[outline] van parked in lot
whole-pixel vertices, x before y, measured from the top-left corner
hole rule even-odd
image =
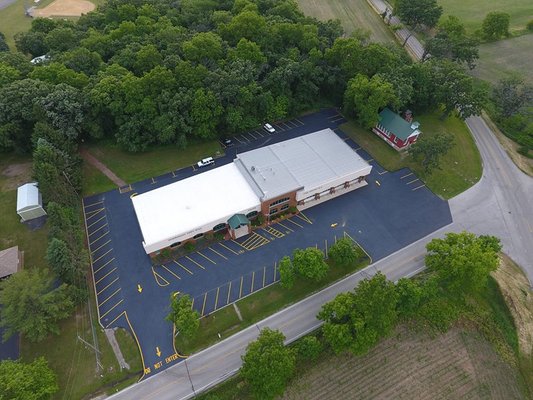
[[[212,157],[208,157],[203,159],[196,163],[199,168],[208,166],[212,164],[214,164],[214,160]]]

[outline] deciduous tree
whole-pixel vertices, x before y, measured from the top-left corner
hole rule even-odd
[[[398,294],[393,283],[387,280],[383,274],[379,273],[369,279],[362,280],[353,292],[339,294],[334,300],[327,303],[323,306],[317,317],[324,321],[323,332],[325,338],[335,352],[339,353],[348,350],[354,354],[364,354],[376,344],[380,338],[388,335],[396,325],[398,314],[397,308]]]
[[[295,368],[295,356],[292,349],[284,346],[284,340],[285,338],[281,332],[272,330],[265,328],[261,332],[257,340],[249,344],[247,348],[246,353],[242,356],[243,364],[240,371],[241,375],[250,386],[255,398],[267,400],[272,399],[282,394],[289,378],[293,375]]]
[[[294,285],[295,279],[295,272],[290,257],[286,256],[280,260],[278,269],[280,276],[280,285],[285,288],[290,289]]]
[[[310,247],[304,250],[300,249],[293,250],[293,267],[298,274],[308,279],[319,281],[323,279],[327,274],[329,267],[324,258],[322,251],[314,247]]]
[[[396,4],[394,10],[395,14],[406,24],[411,26],[416,29],[423,25],[429,28],[434,27],[438,22],[443,10],[441,6],[439,6],[436,0],[396,0]]]
[[[4,341],[17,332],[19,332],[32,342],[41,341],[51,333],[59,334],[58,321],[67,317],[71,314],[74,305],[68,294],[68,289],[66,285],[62,285],[53,290],[53,281],[44,270],[26,269],[16,273],[6,280],[0,283],[0,303],[2,307],[0,311],[0,326],[5,327],[4,336]]]
[[[509,31],[510,15],[504,12],[495,11],[487,14],[485,18],[482,23],[482,30],[484,35],[486,39],[491,40],[496,40],[502,38],[500,37],[509,36]]]
[[[426,173],[429,174],[435,169],[440,168],[440,163],[441,157],[445,155],[454,145],[454,139],[452,135],[445,133],[438,133],[431,136],[423,135],[415,142],[409,150],[409,154],[416,160],[421,160],[422,165]]]
[[[525,83],[522,78],[516,77],[515,77],[501,79],[492,90],[492,98],[500,115],[505,118],[509,118],[518,113],[525,108],[529,107],[533,107],[533,86]]]
[[[191,338],[198,330],[200,321],[199,320],[199,313],[192,308],[192,301],[188,295],[173,295],[171,297],[171,305],[170,303],[171,310],[169,314],[167,315],[166,320],[173,323],[176,328],[177,334],[181,335],[187,338]]]
[[[353,241],[348,238],[341,238],[329,248],[328,255],[331,260],[336,264],[343,267],[355,264],[361,255]]]
[[[448,293],[462,296],[480,291],[486,285],[490,272],[496,270],[499,264],[498,252],[494,250],[498,248],[495,244],[498,240],[496,238],[478,237],[468,232],[460,233],[447,233],[444,239],[433,239],[426,247],[428,251],[425,261],[426,265],[430,270],[435,272],[437,281]]]
[[[59,390],[55,373],[49,367],[47,362],[42,356],[29,363],[24,363],[20,361],[4,360],[0,361],[0,398],[4,399],[21,400],[46,400],[51,398],[51,396]]]

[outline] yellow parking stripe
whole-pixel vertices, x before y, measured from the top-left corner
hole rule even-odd
[[[161,267],[168,271],[171,274],[179,280],[181,280],[181,278],[176,274],[169,269],[164,265],[161,265]]]
[[[229,259],[217,251],[213,249],[210,247],[207,248],[213,252],[226,260],[227,260]]]
[[[192,275],[193,275],[193,272],[192,272],[187,268],[178,262],[174,260],[173,261],[173,262],[182,268],[187,272]]]
[[[115,308],[123,302],[123,299],[122,299],[117,303],[105,313],[100,317],[101,320]]]
[[[167,280],[157,272],[155,270],[153,266],[152,267],[152,272],[154,276],[154,278],[159,287],[165,287],[169,285],[171,283]]]
[[[298,223],[294,222],[293,220],[289,218],[290,219],[285,219],[285,221],[290,222],[297,226],[301,228],[303,228],[303,226]]]
[[[238,253],[225,245],[222,243],[217,243],[220,245],[236,255],[239,255],[239,253]]]
[[[115,259],[113,256],[113,258],[100,267],[96,270],[95,269],[94,274],[96,274],[98,272],[114,260]],[[94,266],[94,261],[93,264]]]
[[[216,262],[215,262],[211,259],[200,252],[198,250],[196,253],[203,257],[212,263],[216,265]]]
[[[297,216],[304,220],[310,224],[314,224],[313,223],[310,219],[310,218],[306,216],[303,212],[300,212],[300,213],[295,216]]]
[[[119,279],[118,277],[116,278],[110,283],[102,289],[101,290],[97,292],[97,296],[98,295],[104,291]]]
[[[106,326],[107,329],[110,326],[117,320],[125,314],[125,311],[124,311],[121,313]]]
[[[219,295],[220,287],[217,287],[217,290],[215,302],[214,310],[216,310],[218,305],[218,299]]]
[[[103,305],[116,294],[120,291],[121,291],[121,288],[118,289],[106,299],[103,302],[99,303],[98,307],[100,308]]]
[[[96,284],[100,283],[102,280],[116,270],[117,269],[116,267],[114,268],[110,271],[107,273],[97,281],[94,283]]]
[[[276,223],[278,224],[286,229],[291,232],[294,232],[294,230],[286,226],[280,222]]]
[[[205,293],[202,307],[201,316],[205,315],[204,314],[206,302],[207,297],[207,293]]]
[[[108,234],[109,234],[109,231],[106,231],[106,232],[96,239],[91,242],[90,245],[94,244],[95,243],[99,240],[104,237]]]
[[[88,229],[93,226],[97,223],[105,218],[105,215],[103,216],[96,221],[92,223],[88,226],[87,225],[87,229]]]
[[[231,240],[232,242],[245,249],[246,250],[248,250],[247,247],[244,246],[244,244],[248,239],[249,241],[249,237],[247,240],[246,238],[246,241],[242,244],[232,239]]]
[[[88,205],[84,205],[84,208],[87,208],[98,204],[102,204],[103,203],[103,199],[102,201],[99,201]]]
[[[102,229],[107,226],[107,223],[98,228],[94,231],[88,234],[88,238],[89,237],[98,231]]]
[[[204,267],[200,264],[189,257],[190,256],[185,256],[186,258],[201,268],[205,270],[205,267]]]
[[[93,259],[93,264],[100,260],[102,258],[113,250],[112,248],[110,249],[105,253],[101,255],[98,259],[94,260]]]
[[[110,238],[108,241],[101,245],[96,249],[91,252],[94,256],[94,252],[95,253],[102,248],[111,242]]]

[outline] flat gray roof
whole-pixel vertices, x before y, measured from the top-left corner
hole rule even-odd
[[[348,145],[329,128],[323,130],[236,155],[235,162],[258,196],[263,201],[293,191],[301,189],[307,190],[316,187],[325,182],[368,168],[369,164],[364,160]]]

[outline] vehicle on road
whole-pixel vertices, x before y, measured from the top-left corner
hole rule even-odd
[[[212,164],[214,164],[214,159],[211,157],[207,157],[209,158],[205,158],[197,162],[197,166],[200,168],[208,166]]]
[[[270,133],[275,133],[276,131],[274,127],[270,124],[269,123],[265,123],[263,126],[264,129]]]
[[[230,147],[234,144],[232,140],[228,138],[226,138],[221,140],[222,144],[226,147]]]

